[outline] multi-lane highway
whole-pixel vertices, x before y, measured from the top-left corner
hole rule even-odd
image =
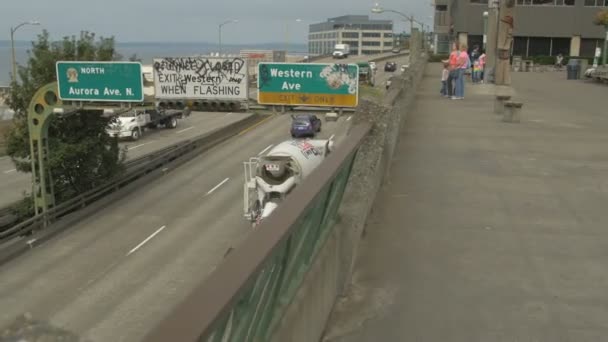
[[[35,317],[50,319],[55,324],[75,331],[94,341],[137,341],[178,303],[218,265],[230,247],[236,247],[251,231],[250,225],[243,217],[243,161],[267,152],[275,145],[289,138],[290,115],[274,116],[241,132],[238,136],[223,143],[90,216],[50,240],[0,267],[0,326],[6,324],[19,314],[29,310]],[[136,142],[128,143],[132,158],[182,139],[197,135],[242,118],[243,114],[193,113],[177,130],[162,130]],[[345,115],[336,122],[324,122],[320,138],[332,137],[338,145],[344,137],[353,116]],[[378,67],[377,84],[383,86],[383,82],[394,73],[384,73],[382,62]],[[395,58],[399,66],[407,62],[407,57]]]
[[[179,141],[187,139],[216,129],[227,125],[243,118],[250,114],[239,113],[199,112],[192,112],[188,118],[180,120],[176,129],[160,129],[147,133],[139,140],[134,142],[130,141],[121,142],[120,145],[127,148],[127,159],[134,158],[170,145]],[[0,208],[17,201],[23,197],[23,192],[31,192],[31,174],[18,172],[9,157],[0,157]]]
[[[0,267],[0,327],[25,310],[37,317],[48,318],[54,323],[81,333],[95,341],[136,341],[217,266],[230,246],[235,246],[252,231],[243,217],[243,161],[266,152],[275,145],[289,138],[290,116],[283,115],[273,117],[170,172],[163,177],[132,193],[82,221],[56,237],[16,259]],[[347,115],[336,122],[324,122],[320,138],[334,137],[338,145],[352,120]]]

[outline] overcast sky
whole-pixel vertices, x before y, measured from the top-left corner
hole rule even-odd
[[[147,41],[218,42],[218,24],[228,19],[239,19],[238,23],[224,26],[222,36],[225,43],[251,43],[284,42],[286,38],[286,26],[288,26],[289,41],[293,43],[303,43],[307,41],[308,24],[324,21],[328,18],[348,14],[370,15],[374,18],[395,20],[396,31],[402,31],[406,26],[396,14],[371,14],[370,9],[377,0],[216,0],[41,0],[2,0],[0,15],[0,31],[6,33],[0,36],[0,40],[10,39],[10,27],[31,19],[40,21],[42,26],[28,26],[20,28],[14,39],[32,41],[43,27],[49,31],[53,39],[59,39],[63,36],[77,34],[82,30],[88,30],[104,36],[115,36],[119,42]],[[418,19],[430,25],[432,12],[431,0],[383,0],[379,2],[383,7],[414,15]]]

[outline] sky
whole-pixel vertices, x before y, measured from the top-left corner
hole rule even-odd
[[[29,20],[38,20],[41,26],[23,26],[16,32],[15,39],[21,41],[32,41],[42,29],[48,30],[54,40],[64,36],[78,34],[82,30],[87,30],[106,37],[113,36],[120,42],[218,42],[218,25],[227,20],[235,19],[239,22],[225,25],[222,30],[222,40],[227,44],[283,42],[306,43],[309,24],[325,21],[329,18],[348,14],[359,15],[369,15],[373,18],[395,20],[395,30],[400,32],[408,27],[396,13],[371,14],[370,10],[377,1],[382,7],[413,15],[419,20],[429,24],[433,13],[430,0],[253,0],[51,0],[2,0],[0,21],[0,40],[10,40],[10,27]]]

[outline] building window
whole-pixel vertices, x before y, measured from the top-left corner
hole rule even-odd
[[[393,46],[392,41],[385,41],[384,44],[384,46],[392,46],[392,44]]]
[[[379,46],[381,45],[379,41],[365,41],[361,43],[363,44],[361,45],[366,46]]]
[[[581,38],[580,52],[580,56],[585,57],[594,57],[595,55],[595,49],[598,47],[602,48],[603,44],[603,40],[599,39],[595,39],[583,38],[582,40]]]
[[[393,33],[384,33],[384,37],[387,38],[391,38],[393,37]]]
[[[374,33],[364,32],[363,34],[362,32],[362,37],[367,38],[379,38],[381,37],[381,33]]]
[[[585,6],[603,7],[607,7],[608,5],[608,0],[585,0],[584,5]]]
[[[359,38],[359,33],[357,32],[343,32],[342,35],[343,38]]]
[[[488,3],[488,1],[486,0],[470,0],[470,3],[475,4],[482,4],[487,5]]]
[[[519,5],[530,6],[574,6],[575,2],[575,0],[517,0],[517,4]]]

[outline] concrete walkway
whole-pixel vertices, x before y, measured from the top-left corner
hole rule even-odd
[[[438,98],[440,68],[433,64],[428,67],[420,89],[415,110],[410,114],[400,137],[388,184],[379,195],[360,250],[353,285],[348,297],[338,305],[326,333],[326,342],[361,342],[366,341],[459,342],[608,341],[608,85],[565,80],[565,73],[513,73],[514,87],[524,106],[524,120],[518,124],[503,123],[492,111],[491,87],[467,85],[464,101],[454,101]]]

